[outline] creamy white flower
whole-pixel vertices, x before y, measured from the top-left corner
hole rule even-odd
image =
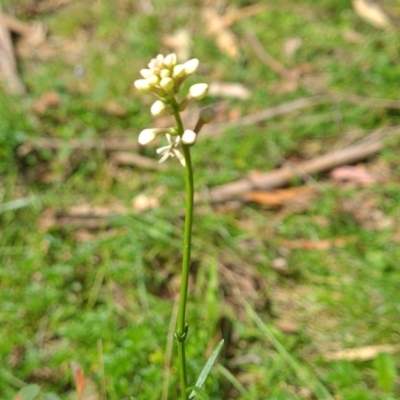
[[[177,62],[177,58],[176,54],[172,53],[165,56],[164,60],[163,64],[164,62],[165,67],[170,68],[170,69],[174,67],[175,66]]]
[[[150,75],[150,76],[146,78],[146,80],[149,84],[152,87],[156,86],[160,81],[159,77],[155,75]]]
[[[159,86],[165,90],[166,92],[170,92],[173,90],[175,83],[173,79],[169,77],[164,77],[166,78],[162,78],[159,84]]]
[[[154,140],[157,136],[157,135],[164,134],[168,134],[168,132],[172,133],[174,129],[170,128],[150,128],[152,129],[148,129],[142,130],[139,136],[138,140],[141,145],[145,145],[149,143]]]
[[[180,136],[171,136],[170,134],[166,134],[166,138],[167,138],[169,144],[166,146],[161,147],[156,150],[157,154],[162,155],[161,159],[158,161],[161,163],[168,159],[170,157],[177,157],[181,164],[185,167],[186,163],[184,157],[178,148],[181,140]]]
[[[163,101],[159,100],[157,100],[157,101],[153,103],[150,110],[152,115],[156,117],[159,116],[161,116],[165,114],[167,108],[165,103]]]
[[[146,129],[140,132],[139,136],[138,140],[141,145],[145,145],[149,143],[154,140],[157,135],[154,131],[153,129]]]
[[[191,145],[195,143],[197,138],[197,136],[195,132],[191,130],[185,130],[182,136],[182,143],[189,145]]]
[[[134,82],[134,85],[139,91],[143,93],[149,93],[152,87],[146,79],[139,79]]]
[[[147,78],[153,75],[153,71],[150,69],[141,69],[140,72],[141,76],[146,79]]]
[[[170,77],[171,75],[171,71],[168,69],[162,69],[160,72],[160,77],[162,78],[166,77]]]
[[[197,69],[199,64],[199,60],[197,59],[191,59],[184,63],[185,74],[188,75],[190,75],[194,73]]]
[[[157,58],[153,58],[148,65],[148,68],[154,70],[152,71],[160,70],[163,68],[164,64],[164,59],[163,55],[160,54],[155,57]]]
[[[185,74],[185,69],[184,65],[180,64],[174,66],[172,73],[173,78],[182,78]]]
[[[189,90],[190,96],[195,99],[198,100],[199,100],[203,99],[206,95],[208,91],[208,85],[204,83],[197,83],[199,84],[192,85]]]

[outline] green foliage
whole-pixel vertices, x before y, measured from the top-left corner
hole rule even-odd
[[[99,398],[105,381],[107,399],[161,399],[164,375],[169,374],[168,399],[176,399],[176,362],[164,363],[181,258],[183,183],[179,164],[170,163],[166,170],[148,171],[137,167],[116,165],[112,152],[101,149],[74,149],[72,139],[99,140],[111,138],[136,141],[139,131],[153,123],[147,111],[152,99],[141,101],[131,87],[141,68],[158,52],[166,53],[165,37],[182,28],[189,31],[192,55],[203,62],[202,81],[240,82],[252,91],[249,100],[209,98],[203,104],[218,103],[218,120],[227,121],[300,98],[322,93],[349,93],[372,98],[398,99],[398,32],[378,32],[360,19],[346,0],[269,2],[267,10],[239,20],[230,27],[241,50],[237,61],[222,53],[200,19],[202,1],[174,2],[153,1],[154,9],[145,11],[137,4],[126,0],[75,2],[42,11],[53,2],[3,1],[3,10],[25,21],[38,20],[49,26],[49,53],[39,51],[32,57],[18,55],[19,72],[29,91],[20,98],[0,93],[0,398],[13,399],[20,390],[24,399],[68,400],[75,397],[69,366],[71,359],[80,363]],[[307,206],[264,207],[254,204],[217,208],[201,203],[195,212],[187,355],[189,382],[193,387],[213,345],[224,335],[227,344],[219,367],[212,370],[196,398],[275,399],[307,399],[326,389],[333,398],[352,400],[398,399],[400,395],[398,376],[399,353],[378,355],[372,362],[353,360],[326,361],[326,354],[344,349],[399,342],[398,318],[400,267],[398,216],[400,212],[398,141],[388,138],[380,155],[367,161],[378,182],[365,188],[332,183],[325,174],[308,178],[320,189],[317,199]],[[215,186],[278,167],[288,159],[292,165],[348,144],[368,131],[399,124],[398,109],[349,103],[345,97],[244,127],[232,126],[215,134],[201,136],[193,152],[196,191],[203,193]],[[307,72],[292,86],[257,58],[245,34],[249,30],[256,34],[265,50],[289,69],[298,67]],[[107,219],[65,219],[75,205],[102,206],[114,216]],[[63,140],[63,146],[55,151],[38,147],[25,154],[19,146],[42,138]],[[60,106],[36,113],[34,103],[51,90],[60,96]],[[131,204],[140,193],[157,200],[160,207],[137,212]],[[282,53],[288,38],[299,37],[303,44],[291,58]],[[106,110],[112,100],[127,111],[121,117]],[[293,333],[279,331],[277,319],[296,325]],[[255,297],[257,319],[243,304],[243,298],[252,303]],[[228,7],[243,7],[257,2],[237,0]],[[141,155],[154,158],[154,149],[137,149]],[[276,259],[285,260],[286,270],[275,270]],[[325,249],[312,248],[313,243],[327,240]],[[76,66],[84,70],[83,76],[73,71]]]
[[[384,392],[388,394],[392,393],[394,388],[396,377],[397,379],[397,373],[396,362],[394,358],[391,354],[385,353],[380,353],[374,362],[374,365],[377,377],[377,381],[379,385]]]

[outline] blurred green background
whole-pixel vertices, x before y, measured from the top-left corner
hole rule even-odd
[[[12,35],[18,76],[27,91],[18,95],[10,93],[9,79],[3,78],[0,97],[0,398],[11,399],[27,384],[40,384],[44,398],[75,399],[76,395],[70,362],[80,363],[88,381],[84,399],[161,399],[176,398],[176,365],[174,355],[169,365],[168,338],[172,336],[171,321],[179,283],[184,201],[183,171],[174,158],[159,169],[154,148],[138,148],[137,137],[141,129],[168,124],[168,120],[153,121],[148,110],[154,99],[134,91],[132,83],[154,55],[175,52],[181,57],[198,58],[202,64],[191,82],[239,84],[242,96],[232,96],[232,86],[227,86],[228,96],[218,88],[201,105],[215,105],[218,123],[231,123],[214,134],[204,134],[193,149],[196,192],[201,193],[222,184],[313,158],[331,150],[345,147],[377,129],[399,124],[400,67],[398,18],[399,2],[378,3],[393,23],[379,30],[347,0],[218,1],[102,0],[2,0],[2,12],[23,23],[29,33]],[[397,372],[400,331],[400,313],[399,146],[396,136],[385,139],[382,151],[358,166],[371,177],[366,185],[356,180],[338,181],[327,173],[306,178],[306,185],[318,193],[307,201],[228,203],[217,206],[204,200],[196,207],[188,317],[190,328],[188,343],[189,376],[192,383],[215,345],[223,336],[228,344],[205,386],[212,399],[301,399],[386,400],[400,398],[400,384]],[[240,128],[234,119],[294,100],[317,95],[326,96],[322,103]],[[140,155],[153,162],[147,166],[121,160],[124,156]],[[184,115],[190,126],[198,111],[195,106]],[[293,190],[304,184],[299,180],[289,186]],[[394,99],[390,105],[373,99]],[[343,349],[355,349],[349,356]]]

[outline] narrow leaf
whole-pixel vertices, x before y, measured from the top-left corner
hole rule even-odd
[[[210,398],[206,392],[201,388],[194,386],[192,386],[188,388],[188,390],[192,390],[192,394],[193,393],[195,392],[195,396],[197,395],[200,400],[210,400]]]
[[[15,400],[32,400],[36,398],[40,392],[40,386],[36,384],[32,384],[22,388],[18,393],[15,398]]]
[[[195,384],[196,389],[197,388],[201,388],[205,381],[213,365],[219,354],[222,349],[224,342],[223,338],[216,347],[207,361],[202,370]],[[196,395],[196,391],[194,389],[190,394],[189,399],[193,399]]]

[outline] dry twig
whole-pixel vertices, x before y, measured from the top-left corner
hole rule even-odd
[[[266,190],[278,188],[286,185],[295,178],[301,178],[308,175],[326,171],[341,165],[351,164],[362,160],[380,151],[383,147],[382,137],[400,133],[400,126],[395,126],[378,130],[373,132],[361,141],[343,149],[334,151],[318,157],[312,160],[306,161],[290,167],[286,166],[279,169],[252,177],[244,178],[235,182],[223,185],[212,189],[208,194],[212,202],[222,202],[237,198],[242,199],[245,194],[252,190],[259,189]]]
[[[4,18],[0,20],[0,73],[10,93],[20,95],[25,93],[26,89],[24,85],[18,76],[17,67],[11,36],[6,24],[4,22]],[[1,11],[1,6],[0,9],[0,16],[4,16]]]

